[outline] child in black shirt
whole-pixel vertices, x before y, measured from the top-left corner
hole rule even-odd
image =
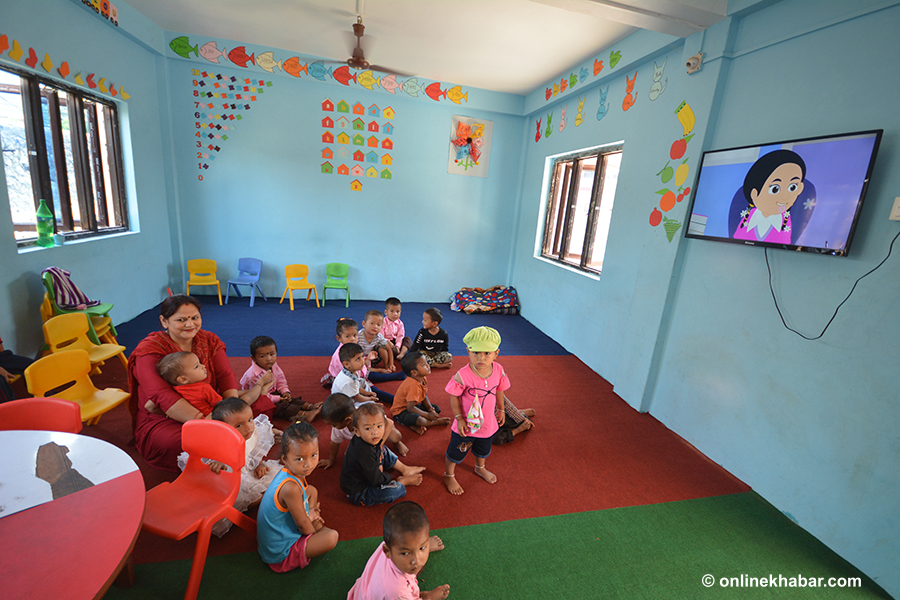
[[[452,356],[449,351],[449,335],[440,325],[443,316],[438,308],[428,308],[423,314],[423,328],[419,330],[409,351],[419,351],[424,355],[431,369],[442,368],[450,368],[452,364]]]

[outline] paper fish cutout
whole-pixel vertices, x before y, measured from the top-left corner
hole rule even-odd
[[[295,77],[300,77],[300,73],[304,72],[308,74],[307,68],[307,64],[305,63],[301,65],[299,58],[295,56],[283,61],[281,67],[283,71]]]
[[[9,48],[8,37],[6,34],[2,34],[1,36],[0,34],[0,53],[4,52]]]
[[[374,86],[378,85],[380,82],[380,78],[376,78],[371,70],[367,70],[357,74],[357,78],[356,80],[358,84],[370,90],[372,90]]]
[[[104,85],[105,79],[106,78],[101,78],[98,82],[97,84],[100,90],[105,93],[108,93],[108,88]]]
[[[77,84],[81,85],[85,85],[85,82],[81,76],[80,72],[75,75],[74,80]]]
[[[35,69],[38,59],[37,55],[33,48],[29,48],[29,58],[25,61],[28,66]]]
[[[552,89],[550,88],[546,88],[545,95],[546,100],[548,100],[552,97],[553,93]]]
[[[118,92],[117,91],[114,87],[114,84],[111,83],[109,86],[109,90],[110,94],[114,97],[116,96]]]
[[[547,117],[547,126],[545,130],[545,137],[549,137],[552,133],[552,118],[553,114],[549,113]]]
[[[419,83],[417,78],[413,77],[403,82],[402,86],[402,90],[409,95],[413,97],[417,97],[419,92],[423,89]]]
[[[281,68],[281,63],[274,58],[274,54],[272,51],[268,51],[261,54],[256,57],[256,64],[260,67],[268,72],[273,73],[273,69],[276,67]]]
[[[621,58],[621,54],[618,50],[610,53],[610,57],[609,62],[610,68],[614,68],[617,65]]]
[[[597,119],[598,121],[605,117],[608,112],[609,106],[607,102],[607,96],[609,89],[608,85],[605,91],[600,90],[600,105],[597,112]]]
[[[559,131],[562,132],[565,128],[567,124],[566,115],[567,109],[567,105],[563,105],[561,109],[561,120],[559,126]]]
[[[555,97],[559,92],[559,84],[554,84],[553,89],[553,93],[551,94]]]
[[[447,92],[440,89],[440,82],[435,82],[428,85],[425,90],[426,94],[432,99],[438,102],[441,96],[446,97]]]
[[[630,109],[634,105],[637,95],[637,91],[632,95],[633,90],[636,82],[637,72],[635,72],[634,78],[631,79],[630,80],[626,74],[626,95],[623,101],[623,110],[626,111]]]
[[[587,68],[586,67],[582,67],[580,71],[580,82],[584,82],[587,77],[589,76],[589,72]]]
[[[390,93],[395,94],[397,88],[401,86],[396,80],[396,74],[391,74],[381,78],[381,88]]]
[[[40,64],[48,73],[52,70],[53,66],[53,64],[50,58],[49,54],[45,53],[44,61]]]
[[[308,69],[308,74],[321,81],[325,81],[326,76],[331,75],[332,70],[330,67],[326,68],[323,61],[316,61],[315,63],[309,64]]]
[[[96,84],[93,80],[94,74],[92,73],[87,76],[86,80],[89,87],[90,88],[92,89],[97,87],[97,82]]]
[[[234,64],[243,68],[247,68],[247,62],[255,64],[253,53],[249,56],[247,55],[245,46],[238,46],[228,53],[228,57]]]
[[[469,92],[462,93],[461,86],[456,86],[446,91],[446,97],[455,103],[459,105],[461,100],[465,100],[467,103],[467,93]]]
[[[537,131],[536,132],[535,140],[536,142],[540,141],[541,137],[541,119],[537,119],[536,124]]]
[[[576,116],[574,120],[574,123],[576,127],[580,126],[584,119],[583,112],[584,104],[586,100],[587,96],[586,95],[583,99],[581,98],[578,99],[578,107]]]
[[[571,73],[569,79],[569,87],[571,88],[575,86],[578,82],[578,77],[573,73]]]
[[[9,57],[13,59],[14,61],[18,62],[21,58],[24,52],[17,40],[13,40],[12,50],[9,53]]]
[[[64,61],[61,66],[57,69],[60,75],[65,79],[68,75],[70,71],[69,65],[67,61]]]
[[[595,59],[593,69],[593,73],[595,76],[599,74],[602,70],[604,66],[602,61]]]
[[[175,53],[184,58],[189,58],[190,52],[193,51],[195,56],[199,55],[197,45],[191,46],[188,36],[181,36],[172,40],[169,45],[170,47]]]
[[[345,65],[333,71],[333,78],[340,83],[344,85],[349,85],[349,81],[359,82],[358,81],[356,73],[351,74],[348,66]]]
[[[199,52],[200,56],[211,62],[219,64],[219,59],[225,57],[226,57],[226,49],[219,51],[215,41],[210,41],[200,47]]]
[[[564,92],[567,88],[567,82],[565,78],[562,78],[560,82],[560,93]]]
[[[120,85],[120,90],[122,99],[127,100],[130,98],[130,95],[125,92],[124,87]]]

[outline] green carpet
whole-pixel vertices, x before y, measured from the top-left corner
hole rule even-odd
[[[690,500],[436,530],[446,544],[445,550],[432,555],[419,583],[423,591],[449,582],[452,598],[472,600],[591,599],[600,598],[657,599],[840,598],[890,598],[880,587],[753,492]],[[254,552],[208,558],[199,598],[259,598],[336,600],[344,598],[380,540],[368,538],[339,543],[335,551],[314,560],[306,569],[282,575],[273,574]],[[189,560],[136,566],[137,584],[130,590],[111,589],[106,599],[170,599],[182,597],[190,565]],[[861,578],[857,587],[827,587],[829,578]],[[781,587],[750,587],[750,577],[768,580],[772,574],[777,584],[782,575]],[[721,578],[739,578],[744,575],[745,587],[721,586]],[[707,573],[715,577],[713,587],[705,588],[701,580]],[[824,578],[824,587],[810,587],[810,578]]]

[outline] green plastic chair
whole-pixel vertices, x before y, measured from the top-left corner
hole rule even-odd
[[[346,298],[345,307],[349,307],[350,295],[347,279],[349,272],[349,266],[342,263],[328,263],[326,266],[326,282],[323,288],[323,294],[322,303],[324,307],[326,299],[327,289],[342,289],[346,291]]]
[[[82,312],[88,316],[89,328],[87,333],[88,337],[93,343],[98,345],[102,343],[95,329],[95,317],[104,317],[109,318],[109,312],[113,309],[113,304],[109,303],[102,303],[84,310],[70,309],[64,309],[58,306],[56,302],[51,274],[46,273],[42,273],[42,279],[52,311],[52,315],[57,315]],[[114,338],[117,337],[117,332],[110,318],[108,330]]]

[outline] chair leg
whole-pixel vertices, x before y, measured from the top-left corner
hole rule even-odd
[[[189,578],[184,598],[186,600],[196,600],[198,594],[209,546],[212,524],[211,519],[207,519],[199,529]]]
[[[316,288],[314,287],[312,290],[315,296],[317,309],[321,307],[319,301]]]
[[[117,355],[125,368],[126,367],[127,370],[127,359],[125,356],[124,351]]]
[[[346,294],[345,307],[348,308],[349,308],[349,304],[350,298],[349,288],[346,288]]]
[[[279,302],[279,304],[283,303],[283,301],[288,291],[288,287],[286,287]]]
[[[220,284],[217,281],[217,284],[216,282],[219,305],[221,306],[223,305],[223,301],[222,301]]]
[[[251,285],[250,290],[250,301],[249,306],[252,308],[254,306],[255,294],[255,290],[254,286]]]
[[[249,532],[255,536],[257,529],[257,522],[245,514],[231,507],[226,512],[224,516],[230,521],[239,527]]]
[[[266,301],[267,301],[267,297],[265,295],[262,291],[258,284],[253,284],[255,285],[255,289],[259,292],[260,296]]]

